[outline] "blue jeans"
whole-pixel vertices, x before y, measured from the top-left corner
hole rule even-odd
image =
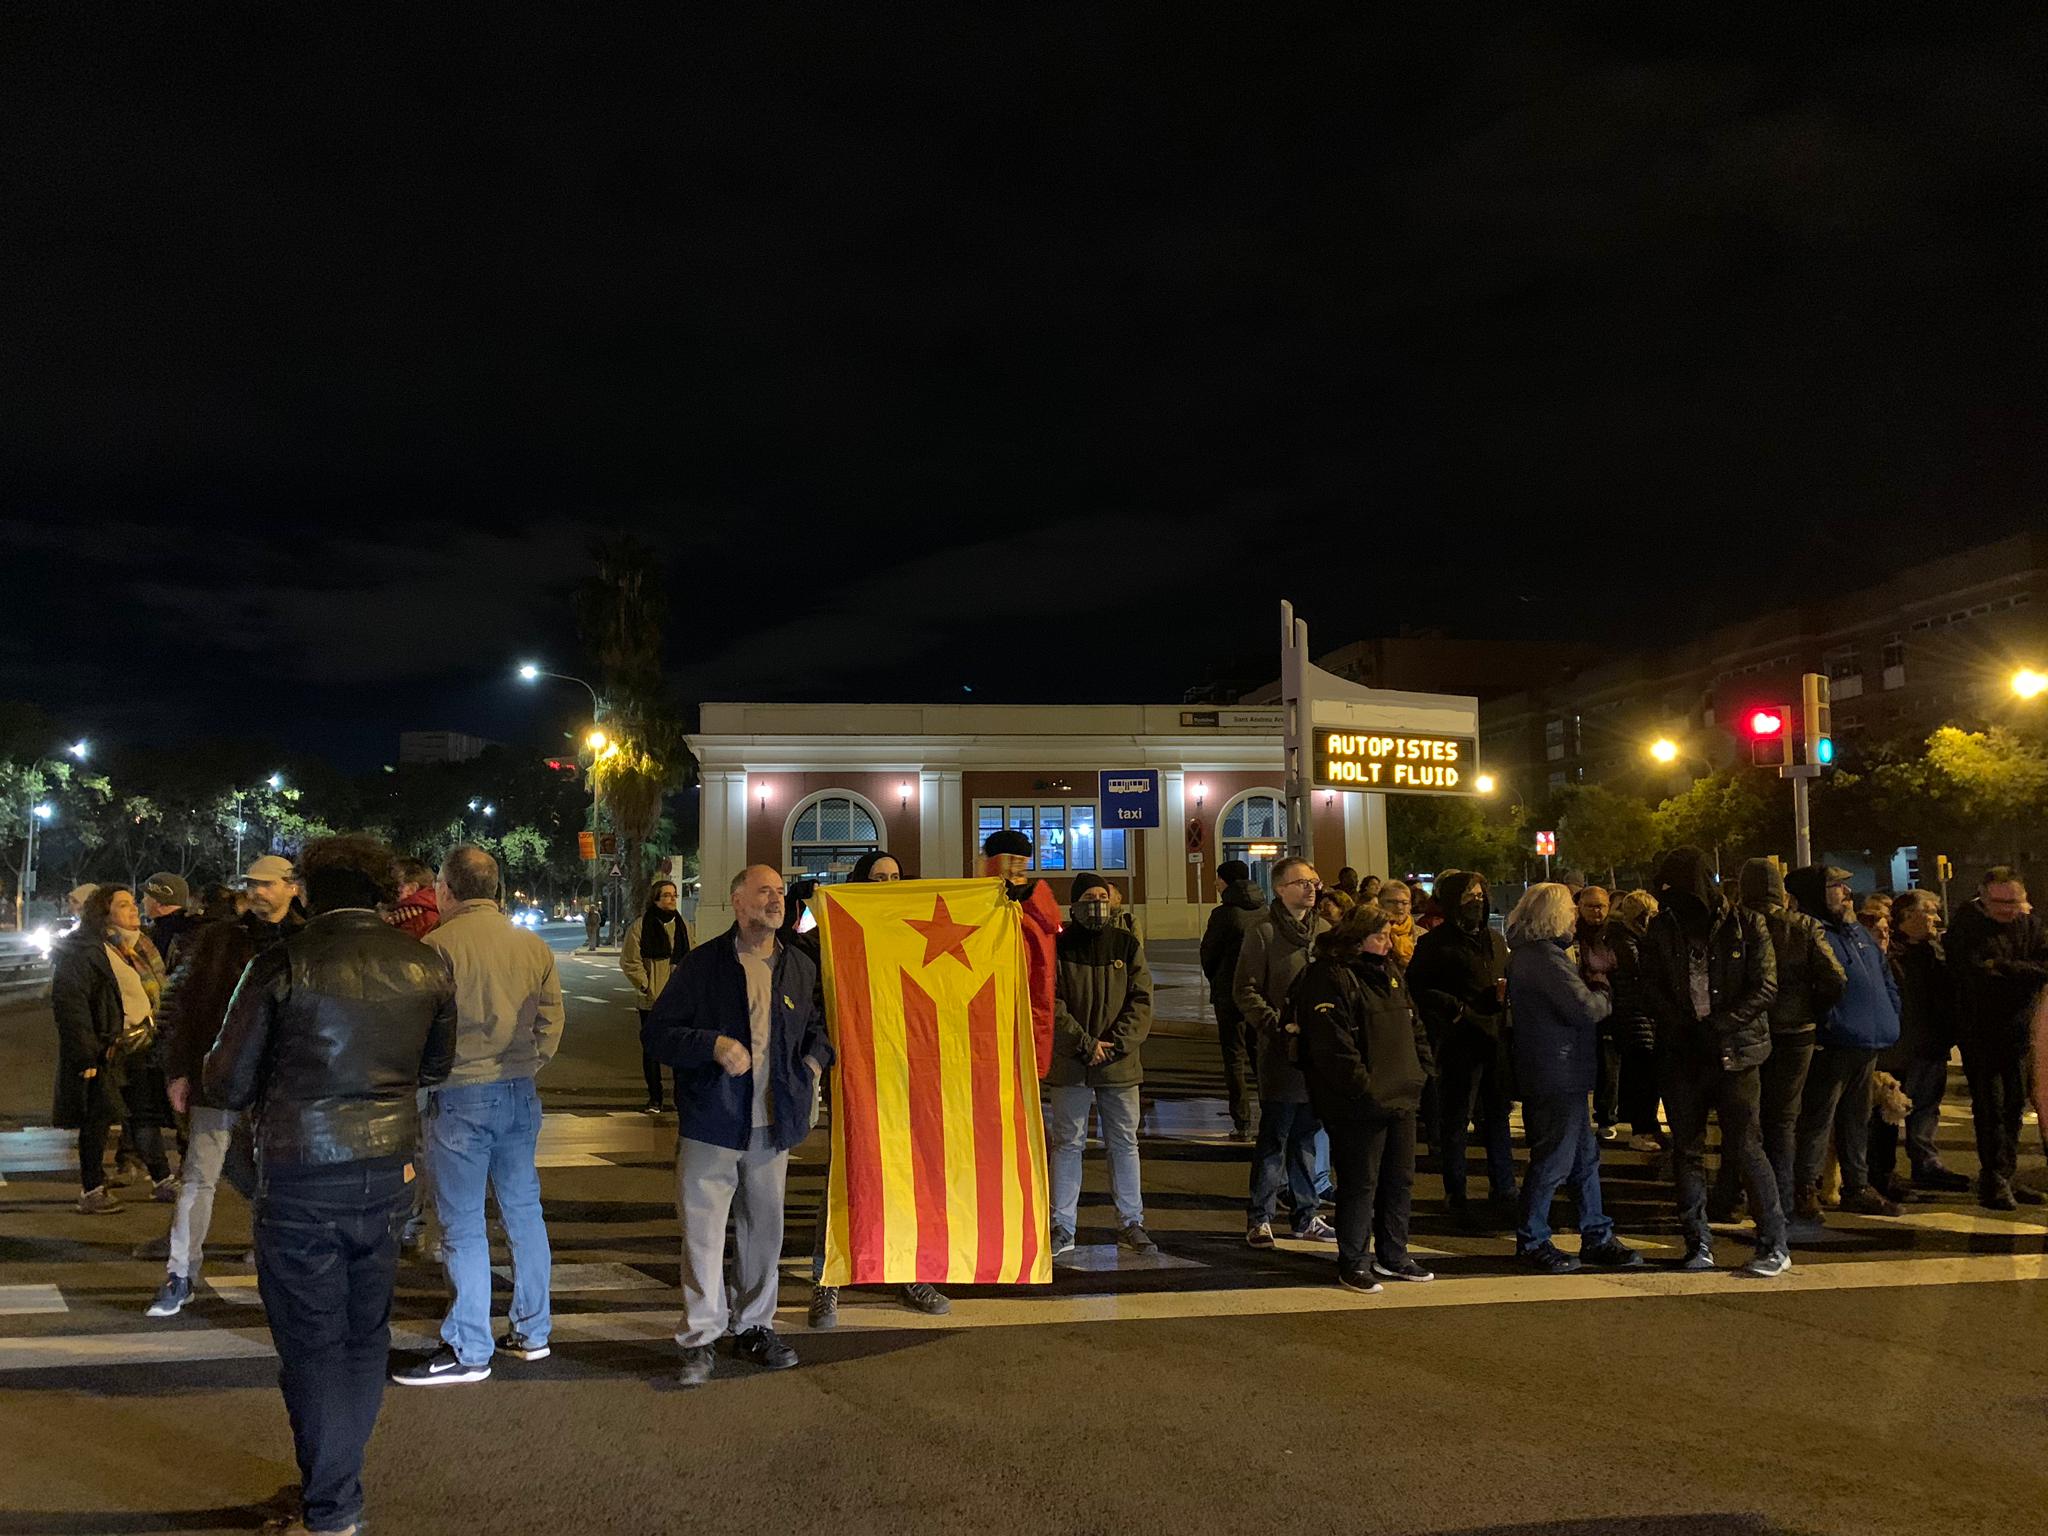
[[[254,1230],[259,1291],[280,1360],[280,1379],[302,1478],[305,1523],[313,1530],[341,1530],[357,1520],[364,1504],[361,1477],[364,1453],[379,1414],[388,1364],[389,1322],[398,1254],[397,1231],[409,1202],[405,1156],[339,1164],[267,1168],[256,1206]]]
[[[1319,1201],[1317,1174],[1319,1153],[1328,1154],[1320,1122],[1310,1104],[1266,1101],[1262,1106],[1260,1127],[1252,1165],[1250,1195],[1247,1211],[1248,1225],[1272,1222],[1282,1186],[1289,1189],[1293,1203],[1292,1224],[1299,1232],[1315,1218]]]
[[[443,1232],[446,1268],[453,1296],[440,1336],[466,1366],[489,1363],[495,1347],[490,1325],[492,1279],[485,1216],[486,1189],[494,1193],[511,1251],[514,1285],[509,1324],[531,1344],[547,1344],[551,1333],[551,1254],[541,1206],[535,1151],[542,1118],[538,1091],[531,1078],[434,1089],[426,1136],[435,1204]]]
[[[1587,1094],[1524,1099],[1523,1116],[1529,1151],[1529,1168],[1522,1187],[1517,1252],[1522,1254],[1551,1241],[1552,1233],[1548,1218],[1552,1198],[1559,1188],[1569,1184],[1577,1207],[1582,1252],[1598,1246],[1613,1237],[1613,1223],[1602,1208],[1598,1146],[1589,1113]]]
[[[1054,1086],[1048,1087],[1052,1193],[1051,1226],[1075,1232],[1088,1119],[1091,1103],[1099,1115],[1113,1198],[1120,1227],[1142,1222],[1143,1214],[1137,1134],[1140,1115],[1140,1087],[1135,1084],[1120,1087]]]

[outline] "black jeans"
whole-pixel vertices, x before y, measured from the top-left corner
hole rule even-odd
[[[1497,1201],[1514,1201],[1516,1194],[1509,1109],[1499,1043],[1475,1028],[1455,1025],[1446,1031],[1439,1061],[1439,1133],[1434,1145],[1448,1200],[1454,1205],[1462,1204],[1467,1194],[1466,1152],[1470,1124],[1476,1117],[1486,1149],[1490,1196]]]
[[[1355,1268],[1366,1263],[1369,1242],[1381,1264],[1394,1265],[1407,1255],[1416,1155],[1415,1114],[1349,1106],[1341,1115],[1324,1122],[1330,1138],[1331,1162],[1337,1185],[1336,1222],[1339,1268]]]
[[[1800,1035],[1773,1037],[1771,1054],[1760,1067],[1761,1132],[1765,1154],[1770,1161],[1781,1206],[1788,1217],[1794,1192],[1797,1128],[1814,1045],[1811,1032]],[[1725,1128],[1714,1190],[1714,1205],[1724,1210],[1733,1208],[1741,1192],[1740,1158],[1730,1156]]]
[[[662,1069],[662,1064],[642,1047],[641,1060],[648,1104],[660,1108],[664,1103]],[[636,1010],[641,1028],[641,1039],[645,1039],[647,1021],[649,1017],[649,1010]],[[675,1069],[669,1068],[669,1079],[672,1087],[675,1080]],[[673,1101],[680,1105],[679,1089],[673,1096]]]
[[[1229,1110],[1234,1127],[1241,1136],[1249,1127],[1256,1104],[1256,1080],[1251,1060],[1247,1026],[1242,1015],[1235,1008],[1215,1007],[1219,1044],[1222,1056]]]
[[[2023,1111],[2027,1100],[2023,1061],[2007,1052],[1964,1045],[1963,1061],[1971,1093],[1973,1123],[1980,1165],[1979,1186],[1982,1193],[2010,1185],[2017,1169],[2017,1151]]]
[[[255,1232],[259,1289],[280,1361],[280,1379],[302,1477],[305,1524],[315,1530],[345,1528],[362,1514],[362,1460],[380,1409],[388,1365],[389,1325],[401,1227],[411,1202],[404,1155],[349,1163],[266,1169],[256,1211]]]
[[[114,1114],[108,1095],[94,1080],[88,1080],[85,1113],[78,1131],[78,1160],[82,1193],[89,1193],[105,1184],[105,1158],[107,1139],[114,1120]]]
[[[1798,1143],[1795,1179],[1799,1188],[1818,1184],[1832,1131],[1840,1165],[1842,1194],[1845,1199],[1864,1188],[1869,1178],[1867,1150],[1876,1049],[1823,1045],[1815,1049],[1803,1096],[1797,1132]]]
[[[1760,1126],[1761,1085],[1758,1067],[1726,1072],[1714,1058],[1672,1053],[1665,1058],[1663,1096],[1671,1130],[1678,1215],[1689,1244],[1710,1245],[1712,1236],[1707,1217],[1704,1149],[1709,1112],[1719,1115],[1725,1156],[1734,1155],[1742,1172],[1761,1249],[1774,1250],[1785,1246],[1785,1222],[1771,1165],[1763,1150]]]
[[[1902,1090],[1913,1103],[1902,1130],[1911,1170],[1915,1179],[1941,1166],[1936,1140],[1940,1103],[1946,1087],[1947,1062],[1917,1058],[1905,1064],[1898,1074]],[[1869,1178],[1873,1186],[1887,1193],[1894,1179],[1901,1128],[1881,1119],[1873,1112],[1870,1123],[1868,1147]]]
[[[1622,1048],[1620,1041],[1603,1031],[1598,1037],[1597,1073],[1593,1099],[1595,1121],[1602,1129],[1619,1123],[1623,1116],[1621,1101]]]
[[[1660,1095],[1656,1053],[1653,1048],[1632,1043],[1623,1044],[1621,1049],[1619,1113],[1630,1124],[1635,1135],[1653,1136],[1659,1133],[1659,1105]]]

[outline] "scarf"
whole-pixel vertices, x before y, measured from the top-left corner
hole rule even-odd
[[[670,926],[680,924],[680,913],[669,913],[651,906],[643,915],[639,940],[639,955],[644,960],[673,960],[675,949]]]

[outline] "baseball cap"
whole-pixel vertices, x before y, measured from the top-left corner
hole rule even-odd
[[[143,887],[143,893],[163,906],[182,907],[190,905],[191,895],[188,884],[182,876],[166,871],[151,875]]]
[[[288,881],[295,878],[295,871],[291,861],[276,855],[261,856],[251,864],[242,878],[246,880],[263,881]]]

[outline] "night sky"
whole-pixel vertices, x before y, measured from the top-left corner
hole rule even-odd
[[[662,552],[676,605],[668,646],[680,698],[1175,700],[1190,686],[1271,676],[1278,597],[1300,603],[1321,646],[1404,626],[1639,641],[1873,577],[1898,562],[2015,530],[2042,516],[2047,23],[2022,11],[1860,12],[1589,7],[1547,18],[1435,8],[1338,27],[1301,13],[1177,7],[732,8],[728,25],[633,31],[597,7],[384,11],[441,31],[374,31],[354,9],[49,6],[10,8],[0,139],[6,186],[0,697],[39,701],[71,729],[153,739],[251,731],[358,766],[390,758],[405,727],[544,740],[581,697],[513,683],[518,658],[581,669],[567,596],[593,532],[631,528]]]

